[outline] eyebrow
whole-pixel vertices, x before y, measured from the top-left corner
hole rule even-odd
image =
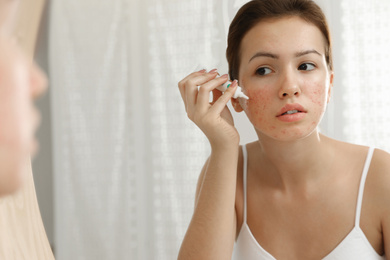
[[[314,54],[318,54],[316,55],[322,56],[322,54],[321,54],[317,51],[314,49],[305,51],[299,52],[298,51],[295,55],[295,57],[299,57],[309,54],[313,53]]]
[[[248,63],[252,61],[254,59],[260,57],[268,57],[274,59],[279,59],[279,55],[273,54],[274,53],[264,52],[257,52],[257,53],[253,55],[250,59]],[[316,55],[322,56],[319,52],[314,49],[310,50],[302,51],[295,53],[295,57],[297,58],[305,55],[313,53],[314,54],[318,54]]]
[[[274,59],[279,59],[279,56],[278,55],[266,52],[258,52],[252,56],[249,61],[250,62],[254,59],[260,57],[268,57]]]

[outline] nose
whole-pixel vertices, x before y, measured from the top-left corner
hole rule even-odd
[[[300,95],[301,91],[298,81],[293,72],[294,71],[286,71],[281,80],[281,85],[279,91],[279,96],[281,99],[286,98],[290,98],[295,96],[297,97]]]
[[[35,62],[33,62],[30,72],[31,92],[32,98],[36,98],[40,96],[44,93],[47,88],[48,82],[48,80],[45,74]]]

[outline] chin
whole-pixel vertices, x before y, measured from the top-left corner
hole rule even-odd
[[[10,177],[12,178],[9,178],[4,182],[0,185],[0,197],[8,195],[11,195],[19,190],[22,186],[22,182],[21,178],[14,178],[14,176]]]
[[[8,195],[14,193],[20,189],[22,187],[24,179],[24,175],[26,174],[26,165],[25,161],[18,161],[20,162],[13,161],[12,164],[9,160],[8,163],[3,163],[3,165],[1,165],[0,172],[0,196],[3,196]]]
[[[309,128],[304,128],[300,127],[296,126],[298,127],[291,127],[287,129],[274,129],[270,131],[260,131],[256,130],[259,139],[264,139],[262,138],[270,139],[275,141],[284,142],[291,142],[298,141],[313,137],[317,138],[319,133],[318,128],[317,126],[312,126]]]

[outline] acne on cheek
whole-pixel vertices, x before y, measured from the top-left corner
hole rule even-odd
[[[260,108],[264,109],[270,102],[271,100],[269,91],[265,90],[268,88],[266,87],[263,88],[259,90],[247,90],[246,92],[247,94],[250,98],[247,102],[249,108],[252,107]]]
[[[250,99],[246,101],[245,107],[246,113],[247,113],[250,120],[254,123],[256,123],[252,121],[255,120],[257,124],[263,122],[263,113],[265,109],[270,101],[271,100],[269,95],[266,90],[262,89],[259,90],[247,90],[246,93],[250,98]]]
[[[327,94],[326,96],[325,90],[322,84],[318,83],[316,83],[313,87],[311,91],[309,90],[307,93],[309,97],[311,102],[319,106],[323,106],[327,99]]]

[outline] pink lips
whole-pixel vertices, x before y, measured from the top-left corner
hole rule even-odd
[[[302,119],[306,116],[307,111],[299,104],[287,104],[280,110],[277,116],[278,119],[285,122],[293,122],[298,121]],[[286,112],[294,110],[295,110],[299,111],[297,113],[289,114],[285,114]]]

